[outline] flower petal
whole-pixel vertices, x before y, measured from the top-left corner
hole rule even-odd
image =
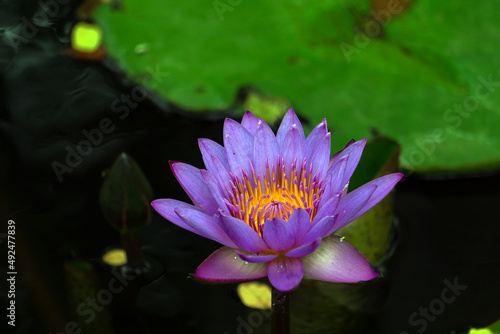
[[[226,246],[233,248],[237,247],[235,244],[221,228],[218,223],[218,218],[214,217],[211,215],[196,209],[190,208],[176,208],[175,211],[180,218],[188,225],[200,233],[197,233],[207,238],[218,242]]]
[[[286,253],[285,252],[285,256],[290,257],[303,257],[308,255],[315,251],[319,246],[320,246],[322,238],[318,238],[312,242],[293,249]]]
[[[365,207],[376,190],[378,186],[368,183],[358,188],[347,195],[343,197],[337,208],[338,216],[337,222],[335,226],[337,230],[346,225],[355,219],[354,217]]]
[[[244,128],[248,130],[251,134],[255,136],[257,127],[258,119],[258,118],[249,111],[246,111],[242,119],[241,124]]]
[[[290,108],[285,115],[281,123],[277,133],[276,138],[277,141],[279,146],[281,147],[284,140],[284,139],[290,130],[293,125],[297,125],[297,128],[302,139],[305,139],[304,132],[301,124],[298,118],[293,109],[294,108]]]
[[[227,247],[222,247],[213,253],[203,262],[200,265],[192,276],[198,279],[209,281],[228,282],[228,283],[233,282],[258,279],[266,276],[267,274],[266,263],[252,263],[241,260],[236,254],[234,249]]]
[[[331,176],[330,186],[332,192],[338,192],[342,191],[348,186],[349,180],[344,183],[344,177],[348,162],[350,156],[344,156],[339,159],[337,159],[331,167],[328,172]]]
[[[218,206],[202,177],[199,169],[187,164],[179,162],[170,162],[171,169],[184,190],[196,206],[204,208],[213,213],[217,213]]]
[[[248,157],[241,145],[230,135],[226,134],[224,137],[224,145],[226,149],[229,164],[232,174],[242,180],[244,173],[247,175],[251,175],[253,168],[252,163],[249,156]],[[252,154],[253,156],[253,149]]]
[[[267,264],[267,273],[271,284],[277,289],[281,291],[290,291],[298,285],[302,279],[304,273],[304,269],[301,260],[297,258],[292,258],[281,256]]]
[[[253,149],[254,143],[254,136],[239,123],[231,119],[226,118],[223,131],[224,137],[229,134],[241,147],[249,158],[253,158],[254,147]]]
[[[347,184],[358,164],[367,140],[366,139],[362,139],[348,146],[343,150],[339,154],[333,162],[334,165],[337,160],[344,158],[342,157],[348,156],[349,158],[341,184],[343,185]]]
[[[296,124],[292,126],[290,130],[284,139],[282,144],[280,148],[280,158],[283,159],[283,164],[285,171],[285,173],[290,180],[290,176],[291,178],[292,165],[295,165],[295,172],[300,176],[301,167],[303,162],[304,156],[303,135],[302,137]]]
[[[203,236],[200,232],[195,229],[184,222],[177,214],[175,210],[179,208],[187,208],[201,211],[203,210],[199,208],[187,203],[172,199],[158,199],[151,202],[152,207],[163,217],[174,224],[180,227],[189,231]]]
[[[318,145],[311,158],[307,160],[307,165],[312,164],[312,175],[318,175],[319,179],[323,179],[328,169],[329,160],[331,149],[331,134],[327,133],[322,140]]]
[[[263,229],[263,238],[266,243],[270,248],[272,250],[276,252],[281,252],[290,250],[295,244],[295,239],[294,230],[291,226],[289,222],[283,219],[276,217],[275,216],[272,220],[268,219],[264,224]]]
[[[205,170],[201,170],[201,175],[218,206],[218,207],[224,211],[229,211],[226,203],[223,199],[227,197],[227,190],[222,188],[219,182],[217,182],[215,178],[212,174]]]
[[[345,149],[357,141],[353,140],[355,139],[351,139],[343,148],[336,153],[331,156],[330,159],[330,163],[329,165],[330,167],[337,158]]]
[[[339,229],[360,216],[370,209],[383,199],[390,192],[403,176],[403,173],[392,173],[394,174],[389,174],[371,181],[349,193],[344,197],[338,207],[339,215],[339,224],[336,229]],[[370,187],[377,187],[370,196],[367,202],[353,215],[349,217],[344,216],[341,220],[340,217],[342,210],[347,210],[351,206],[350,202],[354,199],[360,197],[359,194],[369,192]]]
[[[335,224],[337,220],[337,216],[326,216],[311,228],[311,229],[301,241],[300,243],[301,245],[310,243],[318,238],[322,238],[326,236]]]
[[[275,259],[279,255],[277,254],[265,255],[261,255],[245,254],[237,250],[236,249],[236,254],[244,261],[250,262],[253,263],[257,263],[268,262]]]
[[[216,169],[212,162],[212,156],[216,156],[221,161],[227,171],[229,168],[229,164],[227,158],[226,151],[224,147],[212,140],[204,138],[199,138],[198,143],[206,169],[211,173],[215,173]]]
[[[332,189],[332,175],[330,174],[326,174],[326,175],[320,182],[322,183],[323,191],[320,201],[317,207],[321,209],[325,203],[331,199],[333,197],[337,195]]]
[[[370,280],[378,276],[378,273],[373,270],[368,261],[352,244],[344,240],[342,241],[337,235],[333,235],[322,240],[320,247],[314,253],[302,258],[305,276],[324,281],[349,283]]]
[[[248,225],[243,221],[239,219],[229,216],[221,212],[221,218],[219,222],[222,228],[229,237],[238,247],[238,248],[250,253],[260,253],[270,249],[265,243],[261,237]]]
[[[216,170],[212,175],[217,181],[221,189],[225,195],[226,197],[230,194],[229,193],[228,187],[230,186],[230,181],[232,180],[228,170],[224,167],[222,163],[218,157],[212,155],[211,157],[213,165],[214,166]]]
[[[325,117],[322,122],[315,127],[307,137],[304,143],[304,147],[306,156],[307,158],[307,162],[311,160],[313,154],[316,150],[322,140],[327,133],[327,122]]]
[[[266,173],[266,164],[270,169],[272,165],[276,165],[278,161],[278,157],[279,149],[275,136],[271,129],[266,123],[259,119],[256,131],[253,156],[254,158],[254,168],[257,176],[262,180],[264,180]]]
[[[328,216],[332,216],[334,215],[339,203],[341,197],[341,193],[339,192],[338,192],[325,203],[320,205],[319,209],[311,224],[316,225],[319,221]]]
[[[308,233],[312,226],[310,219],[310,214],[304,209],[300,208],[292,212],[288,220],[288,223],[293,230],[294,238],[294,245],[299,245],[304,236]]]

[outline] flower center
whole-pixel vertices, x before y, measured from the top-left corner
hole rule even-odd
[[[282,159],[276,166],[269,167],[266,163],[266,174],[264,178],[257,177],[253,172],[250,177],[244,173],[243,179],[232,176],[231,187],[229,191],[229,198],[225,200],[232,216],[244,221],[262,236],[262,228],[266,220],[278,217],[287,220],[293,211],[299,208],[305,209],[310,215],[312,221],[317,212],[318,205],[324,192],[324,187],[317,175],[312,175],[312,164],[307,171],[305,158],[299,170],[295,161],[292,165],[288,176]]]

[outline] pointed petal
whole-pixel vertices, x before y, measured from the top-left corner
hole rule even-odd
[[[264,224],[263,229],[263,238],[266,243],[270,248],[272,250],[276,252],[281,252],[290,250],[295,244],[295,240],[294,229],[291,227],[289,222],[280,218],[276,217],[271,220],[268,219]]]
[[[339,205],[338,211],[339,213],[343,210],[349,210],[348,208],[353,206],[348,204],[352,200],[357,198],[358,202],[361,194],[370,192],[370,187],[377,187],[369,197],[368,201],[352,216],[347,219],[345,218],[341,219],[339,214],[340,225],[336,228],[338,229],[346,225],[360,216],[370,209],[383,199],[390,192],[403,176],[403,173],[392,173],[394,174],[389,174],[371,181],[349,193],[344,197]]]
[[[327,126],[326,117],[323,121],[314,128],[306,139],[304,145],[305,149],[305,153],[308,161],[311,159],[313,154],[328,131],[327,130]]]
[[[253,263],[257,263],[268,262],[275,259],[275,258],[279,256],[277,254],[269,255],[259,255],[245,254],[237,250],[236,249],[236,254],[244,261],[250,262]]]
[[[251,134],[255,136],[257,127],[258,119],[258,118],[249,111],[246,111],[242,119],[241,125],[251,133]]]
[[[297,258],[291,258],[282,256],[275,259],[267,264],[267,273],[270,281],[273,286],[277,289],[281,291],[290,291],[298,285],[302,279],[304,273],[304,269],[301,260]]]
[[[300,175],[301,168],[304,157],[303,137],[302,137],[296,125],[292,125],[290,130],[284,139],[282,144],[280,148],[280,156],[283,160],[283,165],[285,168],[285,173],[289,179],[291,175],[292,165],[296,164],[295,172]]]
[[[163,217],[174,224],[180,227],[189,231],[203,236],[201,233],[184,222],[177,214],[175,210],[179,208],[189,208],[194,210],[198,210],[202,211],[203,210],[187,203],[172,199],[158,199],[151,203],[152,207]]]
[[[254,147],[254,136],[240,124],[232,119],[226,118],[223,131],[225,137],[228,133],[241,147],[249,158],[253,158]]]
[[[343,197],[337,208],[338,216],[337,222],[335,226],[337,230],[346,225],[355,219],[354,217],[357,217],[359,212],[365,207],[376,190],[378,186],[374,185],[366,184],[365,185],[355,190],[347,195]]]
[[[322,240],[320,247],[313,253],[306,257],[302,258],[305,276],[324,281],[349,283],[370,280],[378,276],[378,273],[373,270],[368,261],[353,245],[346,241],[342,241],[338,236],[333,235]]]
[[[348,146],[342,151],[340,153],[336,158],[333,164],[339,159],[343,157],[348,156],[348,161],[343,178],[341,184],[343,185],[347,184],[358,164],[364,148],[367,140],[366,139],[362,139]]]
[[[216,169],[212,175],[213,175],[220,187],[223,191],[226,197],[229,195],[228,187],[230,187],[231,177],[228,170],[224,167],[222,163],[218,157],[212,155],[211,157],[214,168]]]
[[[198,279],[209,281],[226,282],[233,282],[258,279],[267,276],[267,267],[265,263],[251,263],[241,260],[236,254],[234,249],[227,247],[222,247],[213,253],[203,262],[200,265],[192,276]]]
[[[238,247],[236,247],[250,253],[260,253],[265,251],[269,249],[269,248],[258,234],[248,225],[243,221],[234,217],[228,216],[221,212],[221,219],[219,222],[222,228],[229,237]]]
[[[226,169],[229,169],[229,164],[227,160],[227,156],[225,148],[221,145],[212,140],[204,138],[199,138],[198,143],[206,169],[212,174],[216,169],[213,165],[211,156],[216,156],[222,163]]]
[[[301,241],[301,245],[310,243],[317,239],[317,238],[321,238],[325,237],[330,230],[334,225],[337,219],[337,216],[326,216],[311,228],[311,229]]]
[[[204,212],[191,208],[176,208],[175,211],[180,218],[188,225],[194,229],[199,232],[199,234],[207,238],[218,242],[226,246],[233,248],[237,247],[234,243],[221,228],[218,223],[218,218],[212,216]]]
[[[248,175],[252,175],[253,166],[251,161],[240,144],[230,135],[226,134],[224,138],[224,145],[226,149],[229,164],[232,174],[240,179],[243,179],[243,171]],[[253,150],[252,153],[253,156]]]
[[[290,108],[285,115],[281,123],[276,136],[277,141],[279,146],[281,147],[284,140],[284,139],[290,130],[293,125],[297,125],[297,128],[302,139],[306,139],[305,138],[302,126],[298,118],[293,109],[294,108]]]
[[[229,211],[225,201],[223,199],[227,197],[227,193],[226,189],[222,189],[220,184],[216,180],[212,174],[205,170],[201,170],[201,175],[218,206],[218,207],[224,211]]]
[[[318,205],[318,208],[322,208],[324,204],[328,201],[334,196],[336,196],[335,192],[332,189],[332,183],[331,178],[332,180],[332,176],[331,174],[327,174],[321,181],[323,185],[322,187],[324,187],[323,193],[320,201]]]
[[[330,167],[333,163],[345,149],[356,142],[354,139],[351,139],[343,148],[333,155],[332,155],[330,159],[330,163],[329,165]]]
[[[343,156],[335,161],[331,167],[328,172],[331,176],[331,191],[336,192],[342,191],[346,187],[349,180],[345,183],[343,183],[346,169],[348,164],[349,156]]]
[[[312,175],[319,175],[319,179],[323,179],[327,172],[328,168],[330,154],[331,148],[331,133],[327,133],[317,147],[309,161],[307,159],[307,165],[312,164]]]
[[[172,171],[184,190],[196,206],[204,208],[212,213],[218,213],[218,206],[202,177],[199,169],[187,164],[178,162],[171,162],[170,164]]]
[[[286,253],[285,252],[285,256],[290,257],[303,257],[308,255],[315,251],[315,250],[320,246],[322,238],[318,238],[311,243],[305,244],[290,251]]]
[[[278,160],[278,156],[279,148],[277,143],[276,138],[270,127],[263,121],[259,119],[256,131],[254,147],[254,166],[256,174],[262,180],[264,180],[266,173],[266,165],[267,163],[270,169],[272,165],[276,165]]]

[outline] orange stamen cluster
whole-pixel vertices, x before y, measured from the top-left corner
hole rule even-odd
[[[252,171],[250,178],[245,172],[242,178],[232,176],[231,189],[228,189],[229,197],[226,201],[231,215],[244,221],[262,236],[262,229],[266,220],[278,217],[287,220],[293,211],[299,208],[305,209],[310,215],[312,221],[317,212],[318,206],[324,191],[323,185],[316,175],[312,175],[312,165],[307,169],[305,158],[299,170],[295,160],[290,169],[290,177],[286,175],[283,160],[279,161],[276,168],[272,164],[270,168],[266,163],[266,174],[263,180]]]

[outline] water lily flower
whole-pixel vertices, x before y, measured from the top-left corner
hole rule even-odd
[[[192,201],[194,205],[173,199],[158,199],[152,202],[154,209],[166,219],[182,228],[225,245],[213,253],[198,267],[192,276],[201,280],[216,282],[233,282],[258,279],[267,276],[274,287],[282,291],[288,291],[296,287],[304,276],[330,282],[354,282],[370,280],[378,276],[364,256],[351,244],[333,233],[362,215],[385,197],[402,177],[400,173],[389,174],[367,183],[351,192],[347,192],[350,178],[356,168],[367,139],[349,143],[340,153],[330,157],[331,134],[327,129],[326,119],[314,128],[306,139],[301,123],[291,108],[284,117],[276,135],[266,123],[249,112],[244,115],[241,124],[231,119],[225,119],[223,134],[224,147],[209,139],[199,139],[199,145],[206,169],[200,169],[181,162],[171,162],[171,168],[177,179]]]

